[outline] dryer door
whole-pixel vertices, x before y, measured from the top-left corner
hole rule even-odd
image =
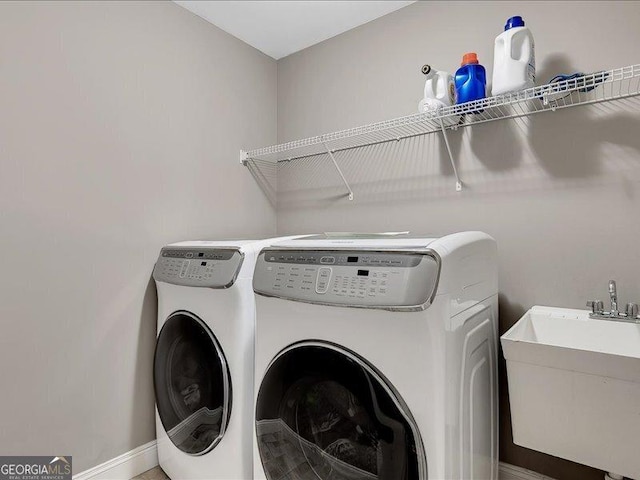
[[[258,448],[267,480],[289,479],[294,480],[320,479],[327,480],[422,480],[428,478],[424,450],[416,424],[403,401],[387,380],[361,357],[339,346],[323,342],[300,342],[282,351],[271,363],[263,379],[258,393],[256,409],[256,428]]]
[[[183,452],[193,455],[202,455],[215,447],[224,434],[228,423],[231,406],[231,389],[230,376],[226,360],[219,343],[212,332],[200,318],[188,312],[180,311],[172,314],[165,322],[158,336],[154,362],[154,384],[158,414],[164,428],[172,442]]]

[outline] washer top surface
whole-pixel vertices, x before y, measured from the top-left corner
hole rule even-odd
[[[440,236],[428,235],[412,235],[407,232],[367,233],[355,233],[338,232],[334,233],[326,233],[318,235],[312,235],[283,241],[274,243],[274,248],[299,248],[303,249],[320,248],[329,248],[366,249],[370,248],[387,249],[423,249],[428,247],[432,243],[440,238]]]

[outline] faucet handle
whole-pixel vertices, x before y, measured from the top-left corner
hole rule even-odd
[[[627,317],[636,318],[638,315],[639,309],[638,304],[634,303],[628,303],[626,306],[626,311]]]
[[[594,300],[592,301],[588,301],[586,305],[592,309],[592,313],[596,314],[597,313],[602,313],[604,310],[604,304],[602,301],[598,300]]]
[[[610,280],[609,283],[609,289],[608,287],[610,297],[611,305],[611,314],[615,316],[619,313],[618,304],[617,288],[615,280]]]

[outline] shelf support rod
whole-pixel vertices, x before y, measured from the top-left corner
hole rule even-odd
[[[462,191],[462,183],[459,177],[450,146],[442,117],[441,115],[439,119],[440,123],[441,129],[444,139],[450,160],[456,180],[456,191]]]
[[[353,192],[349,185],[340,168],[336,161],[334,156],[331,150],[328,146],[325,141],[321,141],[331,159],[341,178],[344,184],[348,191],[348,199],[352,201],[354,197]]]

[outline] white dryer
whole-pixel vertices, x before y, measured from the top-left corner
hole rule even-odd
[[[438,238],[319,236],[284,242],[259,253],[253,283],[256,294],[256,393],[254,447],[254,478],[273,480],[450,480],[496,480],[498,451],[497,355],[498,285],[495,240],[482,232],[464,232]]]
[[[257,254],[270,241],[194,241],[171,244],[162,249],[153,273],[158,293],[158,329],[154,363],[154,384],[156,399],[156,424],[159,464],[173,480],[244,480],[252,478],[253,349],[255,318],[255,307],[251,282]]]

